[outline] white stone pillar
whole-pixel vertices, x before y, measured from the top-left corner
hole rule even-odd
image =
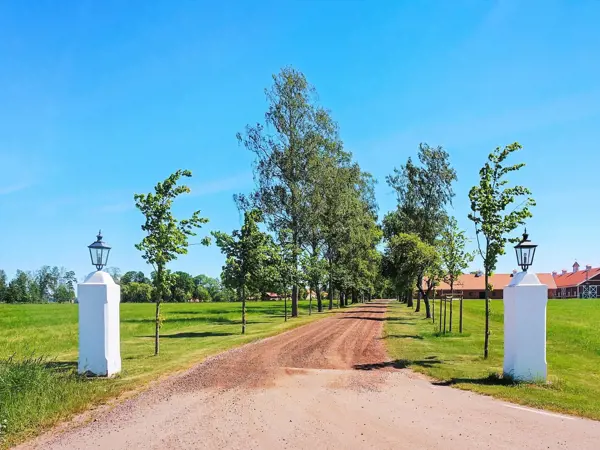
[[[108,273],[101,271],[97,271],[88,275],[83,283],[78,284],[79,324],[79,356],[78,369],[79,373],[90,373],[100,376],[111,376],[121,371],[120,341],[120,288]]]
[[[520,272],[514,275],[510,284],[503,289],[504,316],[504,374],[523,381],[546,381],[547,377],[546,348],[546,314],[548,295],[548,287],[540,283],[538,278],[534,273]]]

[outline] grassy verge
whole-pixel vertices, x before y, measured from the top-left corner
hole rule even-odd
[[[432,323],[403,305],[396,303],[390,305],[385,326],[385,340],[389,353],[396,361],[396,366],[409,367],[414,370],[431,376],[453,386],[497,397],[521,404],[600,420],[600,326],[600,300],[549,300],[547,316],[547,357],[549,377],[549,384],[515,384],[501,378],[503,358],[503,305],[501,301],[492,301],[490,358],[483,360],[484,301],[464,301],[464,334],[458,334],[458,308],[455,309],[453,333],[440,336]]]
[[[247,335],[240,335],[241,321],[240,303],[163,304],[163,314],[165,318],[161,332],[161,355],[153,357],[154,304],[121,304],[121,351],[123,371],[119,376],[111,379],[92,379],[76,375],[78,351],[78,305],[0,305],[0,411],[0,447],[8,446],[32,436],[59,421],[128,390],[140,388],[153,379],[186,368],[214,354],[258,339],[277,334],[325,316],[326,313],[308,316],[308,302],[300,302],[300,317],[283,322],[283,302],[249,302],[247,310]]]

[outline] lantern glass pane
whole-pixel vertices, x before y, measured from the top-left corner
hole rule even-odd
[[[108,256],[110,251],[110,249],[104,249],[103,254],[103,265],[107,265]]]
[[[531,258],[530,257],[530,249],[528,248],[522,248],[522,264],[527,267],[529,265],[530,265]]]
[[[521,266],[522,264],[522,259],[523,261],[522,254],[522,249],[521,247],[517,247],[515,248],[517,260],[518,265]]]

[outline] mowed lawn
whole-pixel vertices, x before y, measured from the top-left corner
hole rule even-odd
[[[209,356],[254,340],[276,334],[324,316],[328,313],[318,314],[313,300],[313,316],[308,316],[308,301],[300,301],[300,317],[284,322],[284,302],[249,302],[247,308],[247,329],[245,335],[241,335],[241,303],[215,303],[163,304],[161,314],[164,318],[161,334],[161,349],[159,357],[154,357],[154,304],[121,304],[121,340],[122,374],[112,379],[88,379],[76,375],[78,352],[78,306],[68,304],[18,305],[0,305],[0,425],[6,420],[6,429],[0,429],[0,447],[10,445],[94,404],[115,396],[124,391],[138,388],[163,375],[187,368]]]
[[[385,340],[390,356],[396,360],[395,366],[407,367],[431,376],[449,385],[491,395],[524,405],[578,415],[600,420],[600,300],[549,300],[547,314],[547,358],[549,378],[549,384],[513,384],[501,379],[503,360],[503,301],[492,301],[490,355],[488,360],[483,360],[484,319],[485,305],[483,301],[469,300],[464,302],[464,334],[458,334],[458,303],[455,304],[453,333],[441,336],[437,333],[438,327],[423,319],[424,313],[415,313],[404,305],[395,302],[390,305],[385,325]]]

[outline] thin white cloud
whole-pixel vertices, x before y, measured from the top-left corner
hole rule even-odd
[[[22,183],[18,183],[4,186],[0,186],[0,195],[5,195],[10,194],[29,188],[32,184],[33,183],[27,182],[20,182]]]

